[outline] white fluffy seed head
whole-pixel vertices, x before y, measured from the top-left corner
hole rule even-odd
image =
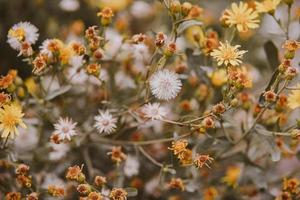
[[[150,79],[150,85],[152,94],[157,98],[163,100],[170,100],[175,98],[181,90],[182,84],[177,74],[176,73],[166,69],[165,70],[161,70],[152,75]]]

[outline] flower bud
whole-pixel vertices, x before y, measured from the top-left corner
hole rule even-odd
[[[231,100],[230,105],[233,107],[237,107],[238,105],[238,100],[239,99],[235,98]]]
[[[181,6],[180,1],[176,0],[175,0],[171,2],[170,7],[171,12],[175,14],[180,12],[181,10]]]
[[[286,79],[288,80],[292,80],[296,76],[298,72],[296,68],[292,67],[288,67],[285,73]]]
[[[81,184],[77,186],[77,191],[81,194],[86,195],[90,193],[91,191],[91,189],[90,185],[86,184]]]
[[[286,51],[284,55],[284,58],[287,59],[293,59],[295,55],[295,51]]]
[[[184,2],[181,6],[181,9],[182,15],[187,16],[192,8],[192,4],[188,2]]]
[[[272,91],[266,91],[263,95],[266,101],[270,103],[273,102],[275,102],[277,97],[275,93]]]
[[[294,3],[294,0],[283,0],[283,2],[290,6],[291,5]]]
[[[176,44],[173,42],[172,42],[168,44],[164,51],[164,54],[169,57],[170,56],[172,56],[176,51]]]

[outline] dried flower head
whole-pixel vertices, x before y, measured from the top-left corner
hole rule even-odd
[[[63,197],[65,195],[65,191],[64,188],[53,185],[49,185],[48,188],[48,192],[51,196],[56,197]]]
[[[175,156],[176,155],[177,155],[184,151],[187,147],[188,145],[188,141],[184,139],[180,139],[182,140],[172,141],[172,145],[170,149],[169,147],[169,150],[172,150]]]
[[[94,182],[95,186],[100,187],[104,186],[103,185],[107,183],[106,177],[101,176],[97,176],[94,178]]]
[[[203,168],[201,167],[205,166],[209,168],[211,167],[208,165],[212,163],[214,159],[208,155],[205,155],[197,154],[194,160],[194,165],[198,168]]]
[[[70,180],[74,180],[80,182],[84,181],[85,180],[85,176],[82,172],[82,168],[81,168],[77,165],[76,165],[72,167],[69,167],[66,174],[66,178]]]
[[[114,146],[112,149],[112,151],[107,154],[111,156],[111,160],[117,163],[118,164],[119,164],[123,161],[126,160],[127,157],[125,153],[122,152],[122,147],[118,146]]]
[[[109,197],[113,200],[127,200],[127,197],[128,193],[122,188],[113,188],[109,195]]]
[[[169,184],[169,188],[174,189],[178,189],[182,191],[186,190],[185,189],[185,186],[182,179],[180,178],[172,178],[169,183],[168,186]]]

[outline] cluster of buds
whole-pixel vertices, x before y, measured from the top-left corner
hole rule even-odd
[[[227,81],[228,83],[231,87],[231,89],[240,90],[244,88],[248,88],[251,87],[252,83],[251,79],[250,78],[246,69],[247,68],[236,67],[232,67],[232,66],[228,68],[228,77]]]
[[[33,67],[33,68],[32,72],[37,75],[38,74],[39,74],[45,70],[47,66],[47,56],[46,56],[43,54],[38,54],[40,55],[36,56],[32,63]]]
[[[112,20],[112,18],[114,15],[114,14],[111,8],[110,7],[106,7],[104,8],[99,12],[97,14],[98,17],[101,17],[101,25],[105,26],[109,26],[107,25],[111,24]]]
[[[99,77],[100,73],[101,65],[97,63],[90,63],[92,64],[88,64],[86,67],[86,70],[89,75],[92,75],[96,77]]]
[[[196,5],[192,5],[192,4],[188,2],[183,2],[181,5],[180,1],[176,0],[172,0],[170,3],[170,12],[174,15],[182,15],[183,17],[196,18],[200,16],[203,12],[203,9]]]
[[[225,105],[223,103],[219,103],[215,105],[212,107],[212,113],[216,114],[214,115],[219,115],[223,114],[226,110]]]
[[[283,183],[282,191],[276,198],[276,200],[283,200],[288,199],[286,200],[298,199],[298,198],[300,194],[300,181],[296,178],[289,178],[291,179],[284,178]]]
[[[188,144],[187,140],[183,139],[175,141],[172,142],[172,146],[168,149],[174,152],[172,153],[179,159],[181,164],[185,166],[191,165],[193,163],[198,168],[203,168],[201,167],[206,166],[210,169],[209,164],[212,163],[213,159],[209,155],[205,155],[197,154],[195,158],[193,158],[193,154],[191,150],[188,148]]]
[[[204,54],[208,55],[215,49],[219,46],[219,38],[217,32],[213,31],[208,31],[206,34],[206,36],[204,40],[202,46],[203,46],[202,48],[202,52],[203,50]],[[194,38],[195,40],[196,41],[200,41],[200,38],[197,38],[198,34],[197,35],[196,34]]]
[[[113,147],[111,152],[107,152],[109,153],[107,154],[111,156],[111,160],[117,164],[118,166],[122,161],[126,160],[127,156],[126,154],[122,152],[122,147],[120,146],[115,146]]]
[[[168,149],[174,152],[172,153],[179,159],[181,164],[184,165],[190,165],[192,162],[192,152],[191,150],[187,148],[188,144],[188,141],[184,139],[180,139],[182,140],[173,141],[172,144],[172,146]]]
[[[172,178],[168,184],[168,187],[171,189],[178,189],[182,191],[186,190],[185,189],[185,186],[183,180],[180,178]]]
[[[65,195],[65,191],[64,188],[54,185],[49,185],[48,188],[48,192],[51,196],[56,197],[63,197]]]
[[[10,70],[6,76],[2,76],[0,79],[0,89],[5,89],[9,91],[12,91],[14,88],[14,83],[15,79],[17,76],[17,71],[15,70]]]
[[[127,197],[128,195],[127,191],[122,188],[113,188],[111,192],[110,193],[109,197],[113,200],[127,200]]]
[[[251,106],[252,103],[249,93],[245,92],[242,92],[238,94],[238,100],[240,103],[242,108],[246,110],[249,110]]]
[[[6,194],[5,199],[6,200],[21,200],[21,193],[17,192],[10,192]]]
[[[0,92],[0,107],[1,107],[5,104],[9,103],[11,100],[11,96],[9,94],[2,92]]]
[[[296,68],[291,66],[291,59],[287,59],[285,58],[279,66],[278,68],[280,73],[281,73],[286,80],[292,80],[295,76],[296,78],[296,76],[298,72]]]
[[[99,32],[96,26],[92,26],[88,28],[85,32],[85,38],[87,39],[90,50],[93,52],[100,48],[100,43],[103,38],[99,36]]]
[[[285,51],[284,57],[287,59],[293,59],[295,55],[295,51],[299,49],[300,47],[300,42],[293,40],[289,40],[285,41],[285,42],[282,47],[283,49],[284,47]]]
[[[19,164],[15,171],[15,172],[17,176],[16,179],[17,181],[22,187],[31,188],[32,184],[32,178],[29,174],[28,176],[29,170],[29,166],[28,166],[24,164]]]
[[[275,110],[278,112],[280,112],[284,110],[287,106],[287,96],[284,94],[280,94],[278,97],[278,99],[275,106]]]
[[[66,174],[66,178],[69,180],[77,181],[77,182],[81,183],[85,181],[85,176],[83,172],[82,171],[82,167],[80,167],[77,165],[76,165],[72,167],[69,167]]]

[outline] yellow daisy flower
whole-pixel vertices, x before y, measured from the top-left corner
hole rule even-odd
[[[260,13],[273,13],[279,4],[280,4],[281,0],[265,0],[262,2],[255,2],[256,8],[256,10]]]
[[[300,90],[293,90],[288,96],[288,106],[292,109],[296,109],[294,108],[300,107]],[[300,84],[297,84],[296,88],[300,88]]]
[[[23,123],[22,118],[25,115],[22,113],[22,109],[21,106],[15,103],[13,103],[11,104],[2,106],[4,107],[0,109],[0,131],[2,131],[2,133],[1,137],[4,138],[11,137],[9,138],[14,139],[16,135],[20,134],[19,133],[17,126],[19,125],[24,128],[26,128],[26,125]]]
[[[259,22],[260,22],[258,18],[259,16],[257,12],[251,8],[248,7],[248,4],[241,2],[240,2],[238,6],[236,3],[232,3],[231,8],[231,10],[227,9],[225,11],[222,18],[223,18],[225,23],[230,27],[235,26],[239,32],[246,32],[250,29],[254,29],[259,27]]]
[[[243,50],[239,50],[240,45],[231,46],[228,42],[227,40],[225,43],[220,42],[220,46],[216,49],[210,54],[218,63],[216,63],[220,66],[223,64],[225,64],[225,66],[232,65],[232,66],[236,66],[242,63],[242,61],[240,60],[242,57],[247,51]]]

